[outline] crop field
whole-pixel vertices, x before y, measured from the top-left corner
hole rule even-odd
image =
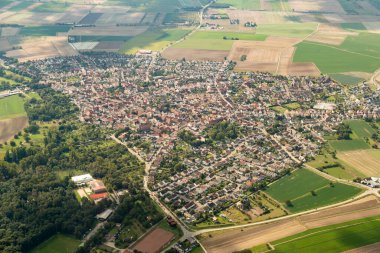
[[[338,151],[348,151],[366,149],[370,149],[369,145],[363,140],[359,139],[355,139],[357,140],[335,140],[329,141],[329,143],[333,149],[337,150]]]
[[[149,30],[141,34],[134,37],[126,42],[120,51],[120,52],[125,53],[135,53],[141,49],[149,49],[155,51],[159,51],[163,48],[170,44],[171,42],[176,41],[183,37],[191,31],[183,29],[167,29],[165,30]]]
[[[57,2],[47,2],[49,3],[44,3],[41,5],[40,5],[33,9],[33,12],[55,12],[60,13],[66,11],[70,6],[70,4]]]
[[[368,123],[363,120],[349,120],[345,122],[350,126],[350,127],[355,135],[359,138],[369,138],[376,132]]]
[[[52,237],[38,246],[34,249],[28,252],[31,253],[52,253],[50,252],[59,253],[74,253],[76,249],[79,245],[81,241],[68,236],[61,234],[59,234]]]
[[[23,27],[20,32],[20,35],[29,36],[56,36],[57,33],[62,32],[68,32],[70,28],[70,26],[60,25],[50,25],[48,26],[33,26]]]
[[[361,192],[361,189],[343,184],[335,183],[332,185],[329,184],[332,182],[316,174],[305,169],[299,169],[291,174],[280,179],[269,186],[265,192],[267,193],[276,200],[280,202],[289,210],[293,212],[298,212],[323,206],[339,202],[350,198]],[[291,205],[286,204],[287,201],[291,201]],[[314,191],[314,195],[310,192]]]
[[[174,238],[174,234],[173,233],[159,227],[153,230],[140,241],[135,245],[133,247],[133,251],[137,250],[141,252],[152,253],[159,252],[160,249],[168,243]]]
[[[0,8],[6,7],[8,5],[12,3],[12,1],[10,0],[2,0],[0,3]]]
[[[380,217],[378,216],[373,217],[360,220],[356,220],[344,223],[309,230],[305,232],[270,243],[274,246],[275,250],[270,252],[291,252],[296,253],[307,252],[311,253],[324,252],[341,252],[366,245],[372,244],[380,241]]]
[[[286,24],[259,24],[256,30],[256,34],[261,34],[277,36],[303,38],[312,33],[317,28],[317,24],[313,23],[296,23],[292,24],[288,23]]]
[[[215,32],[201,31],[193,34],[180,43],[176,44],[173,48],[195,49],[212,50],[230,50],[235,40],[258,41],[264,41],[267,36],[263,35],[248,33],[221,32]]]
[[[0,99],[0,119],[12,118],[21,116],[25,116],[26,114],[24,107],[24,100],[20,97],[18,95],[14,95],[12,96]]]
[[[353,30],[355,30],[363,31],[367,30],[365,26],[361,23],[343,23],[339,25],[344,29]]]
[[[330,74],[329,76],[336,81],[342,84],[347,85],[354,85],[359,83],[365,80],[366,79],[362,78],[345,74]]]
[[[354,151],[338,153],[337,157],[344,162],[350,165],[363,174],[368,177],[371,176],[377,177],[380,176],[380,151],[378,150],[362,150],[360,151]]]
[[[20,2],[20,3],[10,8],[9,11],[11,11],[16,12],[21,11],[35,4],[35,2],[31,1],[23,1],[25,2]]]
[[[373,72],[380,67],[380,58],[372,56],[360,54],[343,50],[332,46],[315,43],[307,42],[302,42],[296,46],[297,48],[293,60],[296,62],[314,62],[320,70],[324,73],[335,73],[355,71],[369,72]]]
[[[260,0],[249,0],[251,1],[243,0],[219,0],[215,3],[220,4],[224,4],[229,5],[235,8],[242,10],[259,10],[261,9],[261,5]]]

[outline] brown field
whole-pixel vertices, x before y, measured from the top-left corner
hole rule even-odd
[[[1,17],[0,19],[0,23],[10,23],[24,25],[47,25],[58,22],[61,18],[65,16],[65,13],[47,13],[22,12],[14,13],[16,12],[11,12],[12,14],[3,19]]]
[[[106,26],[90,27],[75,27],[77,28],[69,30],[69,35],[75,35],[80,36],[78,35],[86,36],[84,35],[92,36],[96,36],[94,35],[101,36],[135,36],[142,33],[146,31],[148,27],[146,26],[120,26],[118,27],[114,25],[110,26]]]
[[[224,61],[224,57],[228,57],[229,51],[215,50],[204,50],[190,49],[172,48],[168,48],[161,54],[164,58],[172,60],[176,60],[184,58],[190,60],[199,60],[220,61]]]
[[[12,50],[7,52],[6,56],[17,58],[20,62],[24,62],[30,60],[36,60],[43,59],[51,57],[60,56],[71,56],[79,53],[71,47],[67,41],[67,37],[63,36],[64,37],[43,37],[36,39],[27,40],[21,43],[20,45],[23,49]]]
[[[93,7],[92,6],[84,5],[72,5],[57,22],[66,23],[78,23],[82,18],[86,16]]]
[[[135,12],[131,13],[127,12],[129,13],[104,13],[96,22],[97,25],[113,25],[122,23],[123,24],[136,24],[140,22],[144,16],[145,14],[141,12]]]
[[[25,128],[28,124],[28,119],[25,115],[20,117],[12,118],[10,119],[0,120],[0,143],[3,143],[13,138],[14,135]]]
[[[367,176],[380,176],[380,151],[376,150],[363,150],[359,151],[354,151],[338,153],[337,157],[343,161],[344,162],[350,165],[360,172]]]
[[[240,229],[228,229],[212,233],[212,237],[209,237],[209,234],[201,234],[201,240],[202,244],[209,253],[228,253],[245,249],[258,245],[270,242],[276,240],[310,229],[344,222],[352,220],[378,215],[380,214],[380,204],[378,199],[374,196],[368,196],[364,198],[351,203],[309,214],[302,215],[295,217],[269,223],[251,226]]]
[[[380,252],[380,242],[378,243],[376,243],[365,246],[358,248],[346,251],[343,252],[346,253],[376,253]]]
[[[369,32],[376,33],[380,33],[380,22],[363,22],[363,24],[367,29]]]
[[[6,51],[12,49],[12,45],[9,42],[7,38],[0,38],[0,51]]]
[[[113,42],[99,42],[95,47],[93,50],[96,51],[101,51],[116,52],[123,46],[124,42],[120,42],[117,41]]]
[[[125,13],[129,11],[130,9],[130,7],[126,6],[108,6],[96,5],[92,10],[92,12],[97,13]]]
[[[13,36],[17,35],[20,29],[21,28],[8,27],[5,27],[1,28],[0,36],[1,35],[3,37]]]
[[[229,59],[237,62],[236,69],[238,71],[262,71],[285,75],[319,75],[320,73],[317,67],[312,63],[293,63],[292,60],[295,50],[294,45],[298,43],[300,40],[296,38],[269,36],[266,41],[235,41],[229,55]],[[240,59],[243,54],[247,56],[247,61],[241,61]]]
[[[339,45],[344,42],[347,36],[355,36],[359,34],[355,32],[350,32],[345,30],[341,28],[337,25],[329,24],[321,24],[316,32],[314,33],[305,40],[309,41],[333,45]]]
[[[161,228],[156,228],[148,234],[143,239],[133,246],[133,250],[137,250],[141,252],[148,253],[154,253],[159,252],[160,249],[168,243],[174,238],[174,234]]]
[[[290,3],[291,8],[298,12],[325,12],[330,13],[345,14],[345,12],[337,0],[317,0],[319,1],[311,0],[289,0],[289,5]]]

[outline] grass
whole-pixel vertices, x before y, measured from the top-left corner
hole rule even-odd
[[[308,230],[304,232],[288,237],[272,242],[271,243],[275,248],[275,250],[270,252],[277,253],[288,252],[297,253],[306,252],[310,253],[327,252],[341,252],[375,243],[380,241],[380,217],[378,216],[347,222]]]
[[[69,177],[81,175],[85,173],[84,171],[77,169],[79,170],[60,170],[56,172],[57,175],[60,180],[64,180],[66,178],[64,177]]]
[[[351,180],[355,179],[355,177],[353,176],[344,169],[341,167],[332,167],[330,168],[324,169],[324,172],[328,174],[337,178]]]
[[[20,35],[29,36],[56,36],[57,33],[62,32],[68,32],[70,28],[70,26],[62,25],[47,25],[45,26],[33,26],[23,27],[20,32]]]
[[[364,54],[369,56],[373,56],[380,57],[380,34],[378,34],[362,32],[357,36],[348,36],[344,42],[339,46],[340,49],[349,50],[347,51],[354,52]],[[380,63],[380,58],[378,60]]]
[[[349,75],[343,74],[330,74],[330,77],[336,81],[342,84],[347,85],[354,85],[359,83],[365,80],[364,78],[357,77]]]
[[[364,31],[367,30],[365,26],[361,23],[343,23],[339,25],[344,29],[353,30],[360,30]]]
[[[198,31],[190,36],[180,43],[177,44],[173,47],[178,48],[190,49],[213,50],[230,50],[232,46],[234,41],[236,41],[232,39],[246,40],[257,41],[263,41],[266,39],[266,35],[250,33],[223,32],[203,31]]]
[[[345,122],[350,126],[350,127],[354,134],[359,138],[369,138],[376,132],[368,123],[363,120],[349,120]]]
[[[301,38],[305,37],[310,34],[317,28],[317,24],[313,23],[297,23],[293,24],[259,24],[256,30],[256,34],[273,35],[277,36],[294,37],[301,37]]]
[[[11,79],[6,78],[4,77],[0,77],[0,84],[3,83],[9,83],[9,85],[16,85],[17,83],[17,82]]]
[[[361,189],[354,187],[338,183],[334,183],[334,187],[330,187],[330,181],[306,169],[300,169],[289,175],[285,176],[269,186],[265,192],[269,194],[271,197],[285,205],[286,201],[290,200],[294,206],[287,206],[287,209],[292,212],[299,212],[324,206],[336,203],[350,198],[361,192]],[[316,196],[311,195],[311,191],[315,191]]]
[[[366,55],[355,53],[357,52],[344,51],[340,48],[332,46],[309,42],[300,42],[296,47],[297,49],[293,58],[294,62],[314,62],[322,73],[335,73],[355,71],[368,72],[373,72],[380,67],[380,58],[377,58],[372,55]]]
[[[48,3],[43,3],[43,4],[38,6],[31,11],[36,12],[52,12],[61,13],[67,10],[70,6],[71,4],[64,3],[58,2],[50,2]]]
[[[171,43],[180,39],[190,32],[190,30],[180,29],[167,29],[161,30],[155,29],[157,30],[149,30],[143,33],[132,38],[125,43],[120,51],[122,53],[127,53],[132,54],[136,53],[139,49],[149,49],[154,51],[158,51],[165,47]]]
[[[290,110],[296,110],[300,108],[301,106],[299,103],[295,102],[294,103],[290,103],[282,105],[284,107]]]
[[[337,151],[349,151],[365,149],[370,149],[369,145],[363,140],[359,139],[361,140],[333,140],[329,141],[329,143],[333,149],[334,149]]]
[[[3,0],[1,1],[0,2],[0,8],[2,8],[8,5],[13,1],[9,0]]]
[[[77,247],[80,245],[81,241],[74,238],[73,237],[61,234],[58,234],[53,236],[49,239],[42,243],[28,253],[52,253],[50,252],[59,253],[74,253]]]
[[[261,8],[260,0],[248,0],[250,1],[244,0],[219,0],[215,3],[220,4],[224,4],[229,5],[237,9],[244,10],[260,10]]]
[[[281,106],[274,106],[270,107],[272,110],[278,113],[281,113],[282,114],[286,112],[287,110],[287,109]]]
[[[0,119],[15,118],[13,117],[25,116],[26,114],[24,107],[24,99],[17,95],[14,95],[9,97],[3,98],[0,99]]]
[[[16,12],[21,11],[31,6],[36,3],[33,1],[23,1],[25,2],[21,2],[17,5],[10,8],[9,11],[11,11]]]
[[[198,246],[196,247],[189,252],[191,253],[204,253],[204,251],[201,246]]]

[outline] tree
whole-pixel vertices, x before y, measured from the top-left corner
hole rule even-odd
[[[286,200],[285,202],[286,206],[291,207],[293,207],[294,206],[291,200]]]

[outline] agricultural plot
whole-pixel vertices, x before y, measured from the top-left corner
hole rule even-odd
[[[338,153],[337,157],[344,162],[351,165],[353,167],[364,175],[368,177],[372,176],[376,177],[380,177],[380,151],[378,150],[363,150],[359,151],[355,151]]]
[[[190,32],[190,30],[178,29],[173,29],[159,30],[149,30],[139,35],[134,37],[126,42],[120,51],[123,53],[135,53],[141,49],[149,49],[155,51],[159,51],[170,44],[171,42],[176,41],[180,39]]]
[[[366,79],[362,78],[346,74],[330,74],[329,76],[336,81],[342,84],[347,85],[354,85],[365,80]]]
[[[166,230],[159,227],[153,230],[140,241],[133,246],[133,250],[136,251],[144,252],[149,253],[154,253],[159,252],[160,249],[171,241],[175,236],[172,232]]]
[[[16,117],[25,116],[26,114],[24,107],[24,100],[20,97],[18,95],[14,95],[9,97],[3,98],[0,99],[0,119],[14,118]]]
[[[24,1],[8,9],[10,11],[14,12],[18,12],[28,8],[36,3],[32,1]]]
[[[104,14],[102,13],[90,13],[88,14],[83,18],[79,21],[79,24],[95,24],[98,19]]]
[[[369,145],[363,140],[359,139],[360,140],[356,139],[357,140],[333,140],[329,141],[329,143],[331,146],[331,147],[337,151],[342,151],[340,152],[357,150],[366,149],[370,149]]]
[[[78,246],[80,245],[81,241],[73,238],[74,237],[63,235],[64,234],[59,234],[52,237],[38,246],[34,249],[29,252],[30,253],[49,253],[53,252],[58,253],[74,253]]]
[[[259,10],[261,9],[261,5],[260,0],[252,0],[248,1],[244,0],[218,0],[216,3],[230,6],[240,10]]]
[[[44,4],[40,5],[33,9],[34,12],[54,12],[61,13],[66,11],[70,6],[71,5],[67,3],[53,2],[48,2],[46,3],[42,3]]]
[[[277,241],[271,242],[275,249],[273,252],[291,252],[295,253],[308,252],[312,253],[323,252],[341,252],[366,245],[378,242],[380,241],[380,219],[379,215],[374,217],[352,221],[340,224],[314,229],[289,237]]]
[[[27,36],[56,36],[58,32],[59,33],[64,33],[69,31],[70,30],[70,26],[62,25],[49,25],[47,26],[30,26],[21,28],[20,35]]]
[[[262,34],[276,36],[303,38],[307,36],[313,32],[317,28],[317,24],[313,23],[296,23],[294,24],[259,24],[256,30],[257,35],[258,34]]]
[[[361,192],[361,189],[354,187],[338,183],[330,184],[330,181],[316,174],[305,169],[300,169],[284,177],[269,186],[265,192],[267,193],[276,200],[280,202],[289,210],[293,212],[298,212],[340,202],[341,201],[351,198]]]
[[[349,125],[349,126],[355,135],[355,137],[362,138],[370,138],[376,131],[366,122],[362,120],[349,120],[345,122]]]

